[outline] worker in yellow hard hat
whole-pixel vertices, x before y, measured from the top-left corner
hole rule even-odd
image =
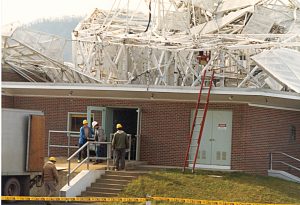
[[[49,160],[50,161],[54,163],[56,162],[56,158],[54,157],[50,157]]]
[[[42,181],[44,185],[46,196],[54,196],[54,195],[56,191],[56,186],[57,186],[59,182],[58,173],[55,165],[56,161],[56,158],[54,157],[50,157],[46,163],[44,164],[42,174]]]
[[[125,168],[125,159],[126,149],[129,149],[129,141],[126,132],[123,131],[123,127],[121,124],[117,124],[116,126],[117,130],[114,134],[112,142],[112,148],[114,151],[116,159],[115,160],[115,171],[122,170],[126,169]]]
[[[83,125],[80,129],[79,146],[79,150],[88,140],[92,139],[92,135],[94,135],[94,132],[92,128],[88,126],[88,122],[85,118],[82,123]],[[81,161],[81,157],[86,158],[87,152],[86,146],[85,148],[78,153],[78,163],[82,162]]]

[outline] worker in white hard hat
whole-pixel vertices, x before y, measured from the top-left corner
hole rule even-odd
[[[101,127],[97,121],[93,121],[92,123],[92,127],[94,128],[95,137],[95,141],[98,142],[105,142],[105,134],[103,129],[102,126]],[[100,157],[104,155],[102,154],[105,148],[105,145],[103,144],[97,144],[96,147],[96,157]],[[102,160],[100,159],[96,159],[95,163],[93,164],[97,164],[102,162]]]
[[[128,138],[126,132],[123,131],[123,127],[122,125],[118,123],[116,126],[117,130],[114,134],[112,142],[112,149],[114,150],[116,158],[115,161],[115,171],[122,170],[126,169],[125,168],[125,159],[126,149],[129,149],[129,143]]]
[[[56,161],[56,158],[54,157],[50,157],[48,161],[44,164],[42,174],[42,182],[44,186],[45,190],[45,194],[47,197],[50,196],[54,196],[56,191],[57,191],[56,186],[57,186],[59,182],[58,173],[55,165]]]
[[[88,126],[88,122],[85,118],[85,120],[83,120],[83,125],[80,129],[79,146],[79,150],[88,140],[92,139],[92,135],[94,135],[94,132],[92,128]],[[81,161],[81,157],[86,158],[87,153],[87,149],[86,147],[78,153],[78,163],[82,162]]]

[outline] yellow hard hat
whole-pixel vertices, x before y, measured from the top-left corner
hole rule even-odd
[[[83,120],[83,125],[88,124],[88,121],[87,120]]]
[[[122,125],[121,124],[117,124],[116,127],[118,129],[122,128]]]
[[[56,162],[56,158],[54,157],[49,157],[49,161]]]

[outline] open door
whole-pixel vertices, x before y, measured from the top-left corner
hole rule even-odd
[[[31,115],[29,116],[28,131],[27,152],[27,156],[26,171],[33,172],[41,172],[43,168],[44,163],[45,147],[45,116],[39,115]]]
[[[87,119],[89,124],[87,124],[91,127],[93,126],[91,125],[92,123],[90,119],[91,119],[91,115],[93,111],[96,111],[101,112],[101,125],[104,129],[106,126],[106,109],[107,111],[106,107],[89,106],[88,106],[87,107]]]

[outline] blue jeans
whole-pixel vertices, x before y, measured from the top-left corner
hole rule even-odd
[[[97,145],[96,148],[96,157],[104,157],[104,151],[105,145],[101,144],[102,145]],[[100,162],[103,160],[97,159],[96,162]]]

